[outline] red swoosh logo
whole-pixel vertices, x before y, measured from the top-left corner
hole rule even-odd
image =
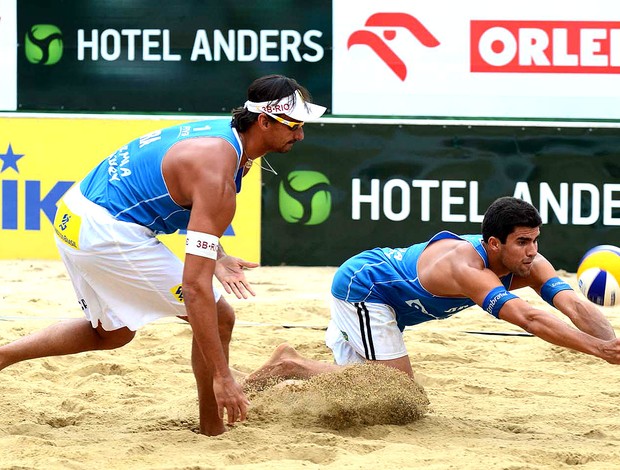
[[[406,77],[407,73],[405,64],[385,43],[380,37],[369,31],[359,30],[351,34],[346,47],[349,48],[353,45],[362,44],[369,46],[390,68],[403,82]]]
[[[375,13],[369,17],[365,24],[366,26],[383,27],[393,27],[398,26],[403,27],[410,31],[424,46],[431,47],[435,47],[440,44],[438,40],[415,17],[404,13]]]

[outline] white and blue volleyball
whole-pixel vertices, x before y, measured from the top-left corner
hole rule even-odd
[[[577,272],[578,286],[582,293],[591,301],[596,304],[603,306],[613,306],[620,301],[620,248],[612,245],[599,245],[587,251],[580,261]]]

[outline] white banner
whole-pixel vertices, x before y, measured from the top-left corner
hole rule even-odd
[[[521,0],[517,1],[475,0],[438,0],[425,2],[406,0],[357,0],[353,9],[349,0],[334,0],[333,95],[333,113],[348,115],[426,117],[610,120],[620,119],[620,3],[616,0]]]
[[[17,107],[17,29],[16,6],[16,0],[0,0],[0,111],[15,111]]]

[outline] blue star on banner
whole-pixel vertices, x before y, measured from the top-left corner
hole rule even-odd
[[[19,170],[17,166],[17,161],[25,155],[23,154],[15,154],[10,143],[9,143],[7,151],[5,154],[0,154],[0,158],[3,162],[2,168],[0,172],[1,173],[10,168],[13,168],[19,174]]]

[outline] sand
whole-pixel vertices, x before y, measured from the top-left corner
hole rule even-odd
[[[133,342],[119,350],[33,360],[14,365],[0,372],[0,469],[209,469],[213,468],[292,469],[422,468],[430,469],[620,469],[620,367],[586,355],[560,348],[533,337],[476,334],[471,332],[520,332],[515,326],[493,319],[475,306],[448,320],[427,323],[404,332],[422,395],[407,402],[411,390],[396,377],[369,376],[366,396],[351,386],[361,375],[346,378],[352,399],[334,397],[342,383],[329,387],[330,380],[266,389],[255,394],[248,421],[213,439],[197,434],[197,399],[189,359],[191,333],[188,325],[175,320],[156,322],[141,329]],[[238,321],[231,347],[231,366],[245,373],[261,365],[277,345],[285,341],[314,359],[332,360],[322,338],[329,314],[326,299],[334,268],[262,267],[247,273],[258,294],[253,300],[241,301],[228,297],[236,309]],[[2,344],[62,319],[81,316],[62,264],[54,261],[0,261],[0,340]],[[388,406],[400,397],[411,412],[403,422],[396,422]],[[620,335],[620,308],[604,309]],[[527,289],[519,293],[541,308],[552,310]],[[574,274],[558,273],[574,285]],[[378,419],[362,419],[377,410]],[[390,382],[379,387],[373,377]]]

